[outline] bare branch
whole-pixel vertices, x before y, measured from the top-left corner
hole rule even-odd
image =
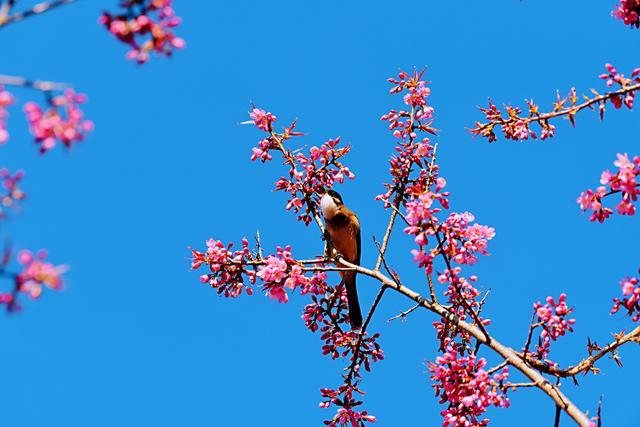
[[[0,84],[6,86],[10,86],[26,88],[47,92],[58,90],[63,90],[69,87],[69,85],[65,83],[37,80],[31,80],[24,77],[5,75],[0,75]]]
[[[421,304],[417,304],[405,311],[403,311],[399,314],[395,316],[388,319],[387,321],[388,323],[395,320],[400,319],[401,319],[405,320],[408,315],[417,309],[421,307]]]
[[[0,20],[0,29],[5,26],[10,24],[19,22],[32,16],[38,15],[73,2],[77,0],[54,0],[37,4],[30,9],[16,13],[12,15],[8,16],[12,7],[10,5],[8,9],[7,14],[4,20]],[[15,0],[10,0],[11,5],[15,4]]]

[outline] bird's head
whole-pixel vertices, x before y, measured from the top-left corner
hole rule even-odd
[[[344,204],[342,198],[340,194],[334,190],[327,190],[320,200],[320,206],[324,219],[328,220],[332,218],[337,214],[339,210]]]

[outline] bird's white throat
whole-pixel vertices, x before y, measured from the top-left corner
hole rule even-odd
[[[333,218],[337,214],[339,209],[337,205],[333,199],[329,194],[324,194],[320,201],[320,205],[323,216],[326,220]]]

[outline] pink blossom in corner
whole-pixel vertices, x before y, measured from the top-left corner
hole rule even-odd
[[[611,15],[618,19],[623,21],[625,25],[638,28],[640,25],[640,2],[636,0],[620,0],[620,3],[616,5]]]
[[[47,109],[43,110],[39,105],[33,102],[25,103],[24,108],[31,132],[35,139],[36,143],[40,144],[40,152],[44,153],[52,149],[59,141],[69,149],[74,142],[83,141],[87,133],[93,130],[94,126],[93,122],[84,119],[84,114],[79,106],[87,102],[87,96],[69,89],[62,94],[52,98]]]

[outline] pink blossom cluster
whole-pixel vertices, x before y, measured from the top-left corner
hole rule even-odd
[[[260,279],[263,292],[271,298],[283,303],[289,302],[288,291],[298,290],[303,295],[310,295],[312,302],[305,306],[302,316],[307,328],[313,332],[319,331],[323,342],[322,353],[336,359],[341,357],[348,358],[352,365],[351,377],[338,389],[330,392],[335,394],[321,404],[322,408],[334,405],[339,408],[335,417],[325,423],[332,426],[351,425],[363,425],[362,423],[375,421],[375,417],[368,415],[366,411],[357,411],[353,409],[362,403],[353,399],[353,392],[361,393],[355,385],[360,379],[360,366],[369,372],[371,364],[384,358],[383,352],[378,343],[379,334],[369,335],[350,330],[348,313],[346,292],[343,285],[331,286],[326,283],[327,276],[322,259],[300,262],[292,256],[290,247],[278,247],[276,253],[262,257],[260,253],[251,252],[246,238],[242,242],[242,250],[232,250],[232,244],[224,245],[220,240],[208,239],[207,250],[203,252],[192,249],[192,269],[196,270],[204,266],[208,267],[209,272],[200,276],[200,281],[208,284],[217,290],[218,294],[233,298],[239,296],[243,290],[249,295],[253,294],[252,286]],[[323,389],[323,397],[329,397],[330,389]]]
[[[0,220],[6,218],[7,214],[6,212],[7,208],[16,208],[16,203],[25,199],[26,195],[22,190],[19,185],[25,174],[20,170],[12,174],[7,168],[2,168],[0,171],[0,179],[2,183],[2,188],[6,191],[2,194],[0,194]]]
[[[612,12],[612,16],[618,19],[623,21],[625,25],[628,25],[636,28],[640,27],[640,1],[636,0],[620,0],[620,4],[617,4]]]
[[[58,141],[70,148],[73,142],[81,142],[85,137],[87,132],[93,131],[94,126],[93,122],[84,119],[84,114],[79,106],[87,101],[86,95],[67,89],[64,94],[52,97],[46,110],[33,102],[25,103],[24,108],[31,131],[35,138],[36,143],[40,144],[40,152],[44,153],[52,149]]]
[[[640,321],[640,280],[636,277],[627,277],[620,282],[620,284],[622,289],[623,299],[615,298],[614,301],[614,305],[611,311],[611,315],[617,312],[623,307],[628,311],[628,315],[631,316],[633,321],[636,322]]]
[[[389,91],[393,94],[403,94],[404,103],[411,109],[407,110],[397,110],[393,109],[380,118],[387,123],[397,141],[394,155],[390,161],[390,173],[393,181],[385,184],[386,192],[377,196],[376,200],[383,200],[386,208],[393,204],[397,207],[406,202],[409,194],[416,194],[425,190],[437,176],[437,164],[433,167],[430,174],[425,171],[416,177],[410,177],[411,171],[415,168],[421,169],[427,167],[429,160],[433,158],[434,149],[428,137],[418,139],[418,132],[424,132],[435,135],[435,130],[432,126],[434,109],[427,104],[430,90],[422,79],[424,71],[411,74],[404,72],[400,72],[397,78],[391,78],[387,80],[395,86]]]
[[[245,263],[251,259],[247,238],[242,240],[242,249],[238,250],[232,251],[232,242],[226,246],[219,240],[210,239],[206,241],[207,251],[201,252],[191,248],[192,258],[191,269],[196,270],[205,264],[211,272],[200,276],[200,282],[209,284],[212,288],[216,289],[217,293],[226,297],[235,298],[241,294],[243,290],[249,295],[253,295],[253,289],[245,283],[244,275],[248,278],[250,284],[255,284],[256,280],[256,272],[247,268]]]
[[[11,93],[5,90],[3,86],[0,83],[0,145],[6,143],[9,138],[9,134],[6,128],[6,122],[8,115],[6,108],[14,103],[14,99]]]
[[[22,265],[22,269],[19,273],[15,274],[15,285],[14,292],[10,293],[0,293],[0,304],[7,304],[8,311],[16,311],[22,309],[17,299],[19,293],[24,293],[34,300],[38,298],[42,295],[43,286],[53,290],[60,290],[63,284],[62,279],[62,274],[67,271],[67,267],[63,265],[55,265],[46,261],[47,253],[44,249],[39,251],[34,255],[31,251],[24,250],[18,253],[18,262]],[[1,272],[5,273],[4,266]]]
[[[264,265],[259,265],[257,275],[263,282],[263,288],[269,297],[276,300],[281,303],[288,303],[288,297],[286,289],[293,291],[299,289],[302,295],[309,293],[316,294],[325,292],[326,287],[326,273],[321,271],[314,272],[311,276],[307,276],[302,266],[297,260],[292,257],[290,245],[284,248],[278,247],[276,255],[269,255],[265,260]]]
[[[635,155],[632,159],[626,154],[617,154],[617,159],[613,164],[619,169],[614,173],[608,170],[602,173],[600,182],[603,184],[594,191],[589,189],[581,193],[577,200],[584,212],[585,211],[592,210],[590,220],[602,222],[611,216],[614,211],[610,208],[603,205],[603,198],[616,194],[621,194],[621,201],[615,206],[617,213],[624,215],[635,215],[635,204],[640,193],[640,189],[638,185],[637,178],[640,173],[640,157]]]
[[[411,199],[407,204],[406,218],[409,225],[403,231],[414,236],[415,243],[419,245],[419,249],[412,250],[415,262],[429,274],[433,271],[433,263],[436,257],[443,254],[450,260],[459,264],[473,265],[478,261],[477,254],[488,255],[487,247],[489,242],[495,235],[495,229],[476,223],[472,223],[476,219],[470,212],[458,213],[451,213],[441,225],[436,215],[441,209],[433,207],[433,200],[439,200],[442,206],[448,206],[448,201],[440,190],[444,187],[445,181],[439,177],[434,192],[426,192],[417,197]],[[438,233],[438,245],[434,248],[429,248],[430,239]]]
[[[484,358],[477,359],[475,354],[461,355],[468,352],[456,344],[450,343],[446,348],[443,355],[437,357],[435,363],[429,363],[429,369],[436,395],[440,397],[440,403],[449,405],[441,414],[443,418],[443,427],[482,427],[487,425],[490,420],[482,418],[489,407],[509,407],[510,402],[504,391],[504,382],[509,376],[507,366],[491,377],[484,368],[487,362]]]
[[[468,279],[462,276],[460,267],[455,267],[450,270],[447,269],[438,276],[438,281],[442,284],[447,284],[447,289],[443,295],[448,298],[448,302],[451,306],[449,311],[456,314],[463,320],[467,318],[467,313],[472,310],[477,311],[480,304],[477,299],[481,293],[473,284],[478,280],[476,275],[471,275]],[[490,324],[492,320],[479,317],[480,322],[485,326]],[[436,321],[434,325],[439,333],[440,331],[440,325]]]
[[[317,195],[322,194],[328,189],[333,188],[336,182],[343,183],[345,178],[354,179],[355,175],[339,160],[350,151],[350,146],[340,147],[340,138],[331,139],[319,146],[312,146],[307,154],[298,150],[291,152],[284,143],[293,137],[304,135],[295,130],[296,122],[279,133],[274,132],[273,127],[276,117],[265,110],[254,107],[250,114],[250,119],[242,124],[253,124],[268,135],[257,144],[252,150],[251,161],[260,159],[263,163],[273,159],[271,151],[275,150],[281,153],[285,163],[289,168],[288,176],[282,176],[276,183],[275,191],[285,191],[290,195],[285,208],[298,214],[298,220],[302,221],[307,225],[311,223],[313,214],[317,205]]]
[[[551,341],[555,341],[560,337],[569,332],[573,332],[573,326],[575,323],[575,319],[566,317],[573,312],[573,308],[569,308],[566,302],[566,294],[562,293],[557,302],[550,296],[546,298],[546,302],[544,305],[540,302],[536,302],[534,305],[536,319],[536,323],[533,327],[542,327],[539,337],[536,356],[541,360],[547,358],[550,350]]]
[[[327,388],[321,389],[322,397],[328,399],[320,403],[320,407],[327,408],[333,404],[339,407],[336,414],[332,419],[324,421],[324,424],[330,427],[361,427],[366,425],[366,423],[376,423],[376,416],[369,415],[367,411],[362,411],[354,410],[355,407],[359,406],[363,403],[355,399],[354,394],[363,394],[358,388],[350,384],[344,384],[335,390]]]
[[[173,0],[125,0],[120,5],[127,11],[114,15],[108,12],[104,12],[99,19],[99,23],[103,24],[117,39],[128,45],[131,49],[127,54],[128,59],[135,60],[140,64],[147,62],[153,52],[170,57],[175,49],[183,49],[186,45],[184,39],[176,36],[172,30],[181,24],[181,19],[176,15],[172,6]]]
[[[607,87],[617,86],[615,88],[626,88],[636,83],[640,83],[640,68],[637,68],[632,71],[631,78],[626,78],[623,74],[619,73],[613,65],[607,63],[605,66],[607,72],[600,75],[599,77],[606,82]],[[629,109],[633,108],[635,93],[633,90],[625,94],[621,95],[614,94],[610,97],[610,101],[616,109],[621,108],[623,104]]]

